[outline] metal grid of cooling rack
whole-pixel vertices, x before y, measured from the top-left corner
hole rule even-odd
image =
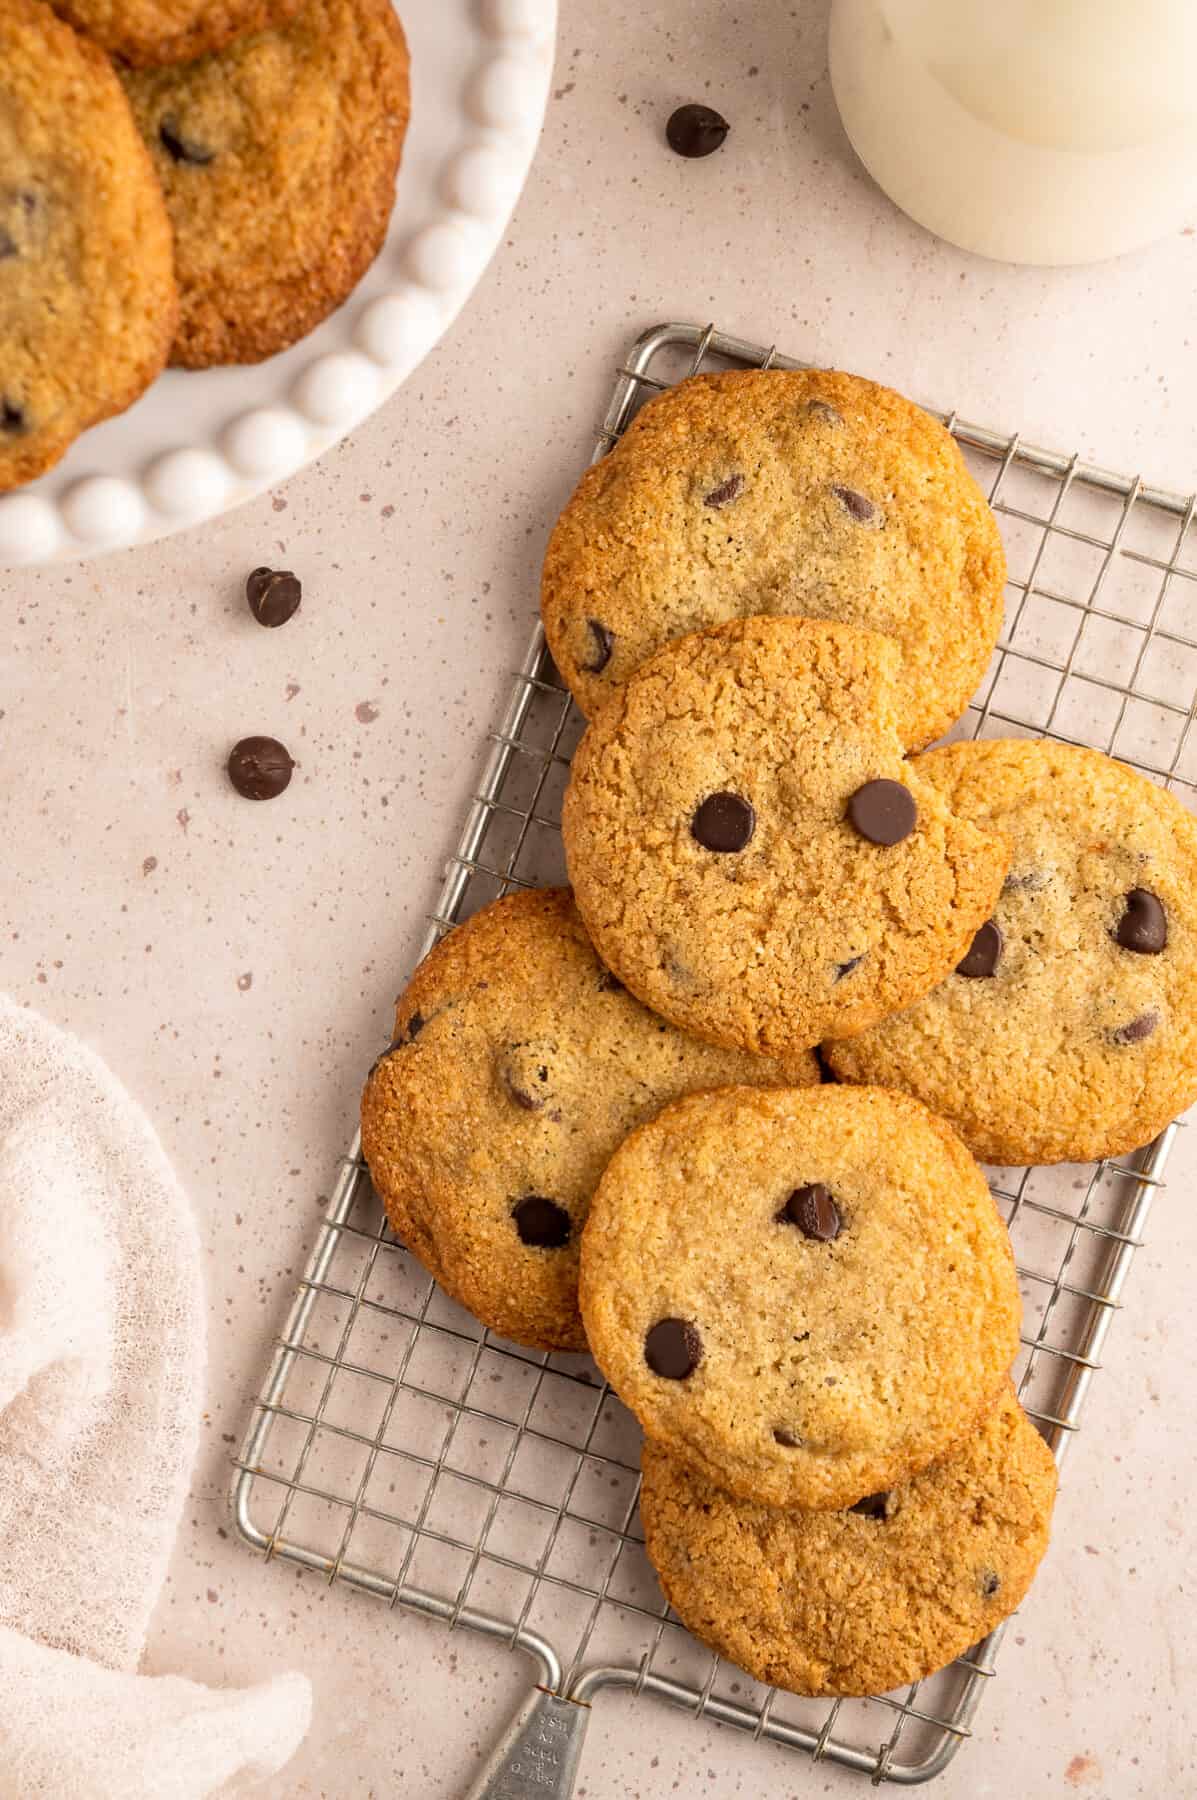
[[[456,1626],[467,1626],[531,1654],[542,1694],[475,1791],[500,1797],[569,1790],[587,1706],[604,1687],[631,1689],[889,1782],[914,1784],[940,1773],[964,1739],[993,1666],[1001,1630],[948,1670],[899,1694],[827,1704],[765,1689],[696,1644],[666,1610],[637,1531],[638,1437],[634,1423],[583,1357],[532,1353],[493,1337],[440,1292],[387,1229],[354,1142],[266,1376],[237,1467],[232,1501],[239,1532],[256,1549]],[[987,678],[956,735],[1050,735],[1110,751],[1193,802],[1197,786],[1197,533],[1191,531],[1197,496],[1181,497],[944,415],[1000,519],[1011,570],[1007,622]],[[1013,1236],[1025,1304],[1019,1395],[1061,1460],[1075,1432],[1176,1129],[1133,1159],[1091,1167],[993,1171],[993,1187]],[[518,676],[434,914],[427,943],[509,888],[561,880],[558,807],[580,722],[537,633]],[[698,327],[666,324],[642,336],[621,368],[595,456],[614,443],[644,398],[688,374],[715,366],[800,367],[774,351]]]

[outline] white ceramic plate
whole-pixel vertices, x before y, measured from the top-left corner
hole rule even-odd
[[[553,56],[557,0],[396,0],[411,48],[413,109],[389,237],[378,259],[349,300],[301,343],[260,365],[196,372],[169,370],[130,411],[86,433],[48,475],[0,499],[0,565],[57,562],[151,540],[231,509],[325,451],[390,395],[443,335],[479,280],[506,227],[528,171],[545,111]]]

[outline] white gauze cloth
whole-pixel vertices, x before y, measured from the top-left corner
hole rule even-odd
[[[146,1119],[102,1063],[79,1043],[0,995],[0,1797],[4,1800],[185,1800],[240,1792],[283,1767],[308,1728],[312,1698],[306,1678],[287,1674],[248,1690],[215,1692],[176,1677],[152,1678],[135,1673],[187,1494],[203,1399],[205,1333],[198,1242],[189,1206]]]

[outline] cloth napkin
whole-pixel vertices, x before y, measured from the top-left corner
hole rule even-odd
[[[198,1242],[189,1206],[147,1121],[103,1064],[79,1043],[0,995],[0,1800],[186,1800],[240,1792],[283,1767],[308,1729],[312,1697],[306,1678],[290,1673],[244,1691],[213,1691],[177,1677],[150,1678],[136,1672],[186,1496],[203,1400],[205,1333]]]

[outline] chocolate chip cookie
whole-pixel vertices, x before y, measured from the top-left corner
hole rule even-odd
[[[1001,839],[953,816],[940,793],[904,763],[893,712],[898,651],[892,640],[842,624],[750,617],[673,642],[635,673],[594,717],[576,753],[563,813],[566,855],[579,909],[602,957],[641,1000],[677,1025],[713,1042],[773,1055],[861,1029],[918,998],[955,967],[995,904],[1008,859]]]
[[[158,186],[116,77],[102,51],[80,39],[38,0],[0,0],[0,492],[27,482],[56,462],[82,430],[129,406],[162,369],[178,315],[170,230]]]
[[[979,1429],[948,1456],[891,1491],[872,1494],[847,1511],[782,1510],[740,1503],[649,1441],[644,1445],[641,1508],[647,1548],[667,1597],[688,1630],[759,1680],[806,1695],[843,1696],[887,1692],[921,1679],[970,1649],[1019,1606],[1047,1547],[1056,1489],[1056,1466],[1043,1440],[1010,1393]]]
[[[179,66],[129,73],[124,81],[161,182],[175,232],[181,315],[171,360],[189,367],[259,361],[300,339],[346,298],[374,259],[386,236],[409,111],[408,57],[403,33],[390,0],[307,0],[294,20],[237,41],[221,52]]]
[[[543,568],[542,612],[553,657],[580,706],[589,715],[664,643],[706,626],[749,614],[796,614],[869,627],[894,637],[901,649],[895,717],[903,744],[919,748],[944,732],[963,711],[987,666],[1002,620],[1006,560],[995,521],[950,435],[928,415],[893,391],[846,373],[806,370],[732,372],[691,378],[647,404],[609,455],[586,473],[553,531]]]
[[[736,1495],[768,1504],[838,1509],[904,1481],[967,1435],[999,1400],[1018,1346],[1020,1304],[1009,1237],[981,1173],[954,1132],[914,1100],[885,1090],[825,1086],[796,1091],[732,1089],[681,1099],[631,1135],[614,1154],[595,1193],[582,1245],[580,1300],[591,1352],[616,1391],[663,1447]]]
[[[362,1103],[363,1146],[372,1176],[397,1233],[447,1290],[501,1335],[545,1349],[585,1347],[576,1296],[580,1241],[592,1191],[611,1153],[626,1133],[680,1094],[724,1083],[817,1083],[818,1066],[807,1052],[780,1065],[698,1044],[652,1016],[607,972],[593,951],[567,889],[523,893],[500,900],[451,933],[420,966],[397,1006],[395,1044],[370,1073]]]
[[[81,33],[97,42],[118,61],[136,68],[180,62],[223,47],[237,37],[294,16],[303,0],[54,0],[55,10]]]
[[[826,1045],[827,1057],[841,1079],[901,1086],[950,1119],[977,1156],[1000,1165],[1080,1161],[1123,1153],[1147,1142],[1197,1098],[1197,824],[1176,798],[1131,770],[1092,750],[1046,742],[998,740],[952,745],[915,759],[911,772],[938,792],[955,813],[1008,841],[1011,868],[992,912],[954,972],[934,991],[858,1038]]]

